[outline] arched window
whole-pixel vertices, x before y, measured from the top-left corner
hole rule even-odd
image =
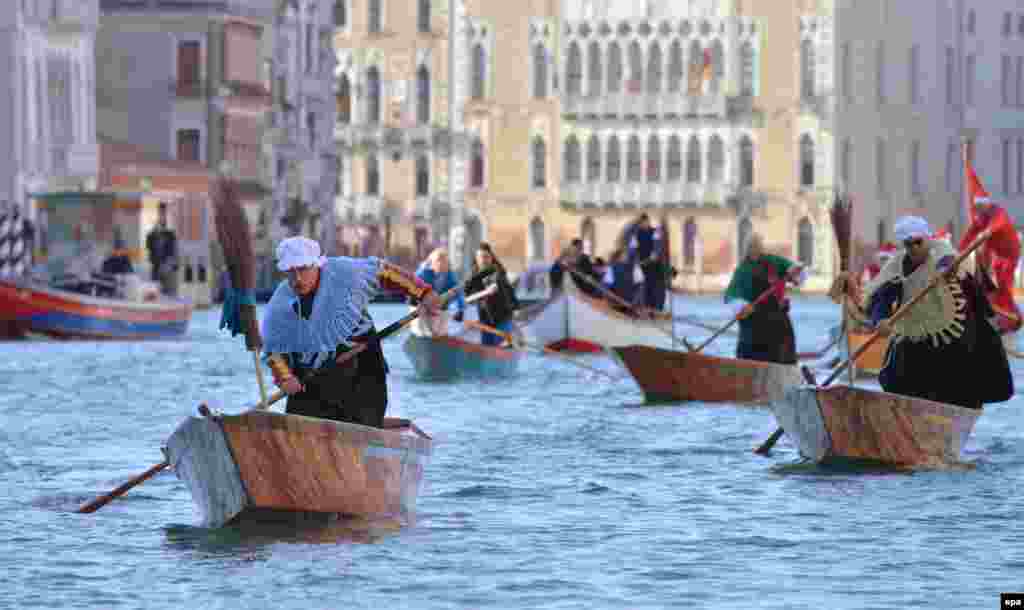
[[[745,135],[741,137],[739,145],[740,157],[740,185],[744,187],[752,187],[754,183],[754,148],[753,143],[749,136]]]
[[[969,106],[974,105],[974,94],[976,82],[976,70],[977,64],[976,55],[972,53],[967,56],[965,70],[965,103]]]
[[[351,87],[347,74],[343,74],[339,76],[338,88],[336,96],[337,119],[339,123],[346,124],[351,123]]]
[[[703,71],[704,53],[701,43],[697,40],[693,40],[690,45],[689,54],[689,73],[688,94],[700,94],[699,81]]]
[[[483,144],[480,139],[475,139],[472,145],[470,175],[470,186],[474,188],[483,188],[485,179],[485,152]]]
[[[629,137],[627,148],[627,181],[632,182],[640,182],[642,174],[642,168],[640,144],[640,138],[635,134]]]
[[[545,99],[548,95],[548,68],[547,51],[543,45],[539,44],[534,46],[533,68],[534,84],[533,88],[534,92],[534,97],[538,99]]]
[[[367,106],[367,122],[373,124],[379,124],[381,121],[381,91],[380,74],[377,66],[371,66],[367,71],[367,98],[366,102]]]
[[[617,42],[613,41],[609,46],[609,50],[607,88],[609,93],[618,93],[622,91],[623,68],[623,62],[621,49]]]
[[[662,165],[660,139],[655,135],[651,134],[648,139],[647,150],[647,182],[661,182],[661,167]]]
[[[428,159],[425,155],[421,155],[416,158],[415,181],[415,191],[417,197],[429,196],[429,163]]]
[[[564,154],[565,180],[570,183],[576,183],[581,181],[581,149],[579,141],[575,135],[570,135],[566,141],[564,149]]]
[[[753,229],[751,220],[747,217],[743,217],[739,221],[737,229],[737,244],[739,256],[741,258],[745,255]]]
[[[699,183],[702,178],[702,155],[700,142],[695,135],[690,137],[687,150],[687,183]]]
[[[587,156],[587,181],[590,182],[600,181],[601,177],[601,144],[597,137],[592,135],[588,141]]]
[[[814,169],[815,161],[814,143],[811,137],[807,134],[803,134],[800,139],[799,147],[800,153],[800,184],[804,187],[813,187],[815,183]]]
[[[333,9],[333,14],[334,26],[337,28],[343,28],[347,27],[347,9],[346,4],[347,0],[336,0]]]
[[[602,65],[601,50],[599,45],[596,41],[592,41],[589,46],[588,51],[588,66],[589,76],[588,93],[591,95],[599,95],[602,91]]]
[[[543,221],[538,217],[534,217],[530,222],[529,226],[530,240],[530,257],[531,261],[543,261],[545,257],[545,226]]]
[[[430,0],[419,0],[418,7],[418,31],[422,33],[429,33],[431,30],[431,4]]]
[[[709,91],[713,93],[717,93],[721,90],[721,85],[724,75],[724,69],[725,65],[724,58],[724,50],[721,40],[717,40],[712,44],[711,57],[712,64],[711,69],[711,79],[709,85]]]
[[[583,242],[583,252],[591,256],[595,251],[596,241],[596,225],[592,218],[587,217],[581,222],[580,236]]]
[[[804,267],[809,269],[813,266],[814,258],[813,252],[814,250],[814,240],[813,227],[808,218],[804,217],[799,221],[798,228],[798,249],[797,247],[798,260]]]
[[[852,153],[853,155],[851,139],[845,138],[842,144],[840,156],[840,169],[841,187],[848,190],[851,186],[852,174]]]
[[[368,31],[371,33],[380,33],[382,30],[382,13],[381,0],[368,0]]]
[[[417,94],[416,115],[417,123],[421,125],[429,124],[430,120],[430,109],[431,87],[429,71],[426,66],[420,66],[417,72]]]
[[[967,32],[970,34],[976,34],[976,14],[974,9],[970,9],[968,13],[967,22]]]
[[[910,157],[910,190],[912,194],[917,195],[921,194],[922,190],[920,167],[921,148],[919,139],[911,142]],[[1009,164],[1009,140],[1004,140],[1004,152],[1005,156],[1004,163]],[[1006,182],[1006,192],[1009,193],[1009,170],[1008,165],[1005,168],[1004,179]]]
[[[673,134],[669,138],[667,154],[667,178],[668,182],[677,182],[681,180],[682,176],[682,159],[681,142],[678,135]]]
[[[485,95],[487,66],[486,61],[486,52],[483,45],[479,43],[474,46],[472,55],[471,88],[471,95],[473,99],[480,100],[484,99]]]
[[[709,142],[708,153],[708,182],[716,184],[720,184],[724,178],[724,168],[725,164],[724,145],[721,138],[716,134],[711,137]]]
[[[378,196],[380,184],[379,162],[376,154],[369,154],[366,158],[366,194],[372,196]]]
[[[748,40],[742,44],[740,52],[740,62],[741,66],[740,75],[740,94],[746,96],[753,96],[755,93],[754,80],[755,58],[753,46]]]
[[[887,167],[886,162],[886,154],[885,143],[882,138],[876,138],[876,182],[877,194],[881,197],[887,196],[887,184],[885,172]]]
[[[670,48],[669,54],[668,77],[668,91],[672,93],[676,93],[680,91],[684,75],[683,53],[681,44],[678,40],[674,40]]]
[[[812,98],[815,94],[815,55],[812,41],[804,39],[801,43],[800,52],[801,98]]]
[[[619,141],[616,135],[612,135],[609,140],[607,150],[606,173],[608,182],[617,182],[621,181],[621,154]]]
[[[653,43],[649,51],[647,75],[647,91],[650,93],[657,93],[661,91],[662,85],[662,52],[659,44]]]
[[[641,48],[638,42],[634,41],[629,48],[629,75],[628,92],[638,92],[642,91],[643,83],[643,61]]]
[[[546,145],[543,139],[539,136],[534,136],[531,145],[532,169],[531,184],[533,188],[537,189],[546,188],[547,182],[546,177]]]
[[[569,95],[580,95],[582,87],[582,60],[580,47],[574,40],[569,46],[566,67],[566,93]]]
[[[689,217],[684,224],[683,231],[683,259],[684,266],[693,268],[696,264],[696,244],[698,236],[698,227],[696,221],[693,217]]]

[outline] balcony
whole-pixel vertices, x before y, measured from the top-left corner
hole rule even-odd
[[[569,117],[588,118],[616,118],[635,117],[670,118],[692,117],[697,118],[725,118],[727,110],[726,96],[722,94],[691,96],[674,93],[611,93],[599,95],[567,95],[563,100],[563,115]]]
[[[468,133],[460,130],[453,135],[449,128],[432,125],[417,125],[409,127],[393,127],[382,124],[352,124],[336,123],[334,131],[335,143],[348,150],[377,150],[405,156],[428,150],[447,156],[450,146],[454,145],[456,155],[463,156],[467,155],[471,139]]]
[[[738,192],[734,186],[721,183],[689,183],[677,181],[675,182],[596,182],[563,184],[561,188],[561,200],[565,206],[580,208],[588,207],[633,208],[712,207],[724,207]]]

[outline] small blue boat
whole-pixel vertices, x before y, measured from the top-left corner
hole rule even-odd
[[[473,343],[450,336],[426,337],[411,333],[402,347],[413,365],[418,378],[431,381],[444,381],[464,377],[487,378],[508,377],[517,373],[521,351]]]

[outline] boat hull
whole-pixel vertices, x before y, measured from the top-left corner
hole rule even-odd
[[[922,466],[956,463],[981,411],[900,395],[841,385],[824,388],[799,386],[789,389],[781,400],[773,402],[772,409],[780,425],[795,443],[803,456],[820,463],[836,460],[861,460],[899,466]]]
[[[385,429],[265,411],[254,411],[238,415],[207,418],[191,417],[185,420],[166,442],[167,458],[178,477],[187,485],[207,527],[219,527],[250,514],[257,515],[270,511],[331,513],[370,518],[413,519],[423,471],[431,451],[431,440],[425,435],[415,433],[405,420],[385,419]]]
[[[22,279],[0,279],[0,319],[4,322],[5,334],[10,337],[36,334],[65,339],[101,339],[124,340],[173,338],[185,335],[192,312],[192,306],[188,302],[168,299],[154,303],[139,303],[88,296],[56,289]]]
[[[720,357],[703,354],[632,345],[612,350],[640,386],[648,402],[666,402],[689,401],[763,404],[783,397],[787,389],[803,382],[801,374],[797,366],[749,360]]]
[[[581,292],[570,274],[563,279],[563,289],[543,305],[529,307],[523,316],[521,327],[528,342],[545,345],[550,348],[584,353],[599,352],[607,348],[636,344],[671,349],[673,345],[671,320],[644,320],[631,317],[615,309],[602,299],[595,298]]]
[[[472,343],[450,336],[428,337],[410,334],[403,345],[403,349],[412,363],[417,377],[421,379],[434,381],[449,380],[461,377],[506,377],[516,374],[521,353],[515,350]]]

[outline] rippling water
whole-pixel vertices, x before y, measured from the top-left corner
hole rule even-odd
[[[741,407],[692,405],[643,406],[641,393],[627,377],[614,382],[556,359],[528,358],[517,379],[493,383],[423,384],[416,381],[398,340],[384,347],[392,368],[390,414],[414,418],[436,441],[414,525],[402,528],[387,523],[202,529],[186,488],[170,473],[161,474],[93,515],[73,514],[75,507],[162,460],[159,448],[178,423],[202,402],[232,413],[257,397],[251,358],[240,342],[216,331],[217,312],[198,312],[186,341],[143,343],[0,343],[0,569],[4,575],[0,607],[125,608],[688,608],[997,608],[1000,592],[1024,589],[1022,398],[989,408],[979,420],[965,454],[970,468],[911,473],[839,472],[802,465],[785,436],[768,460],[750,453],[776,426],[769,411]],[[794,305],[799,348],[808,351],[823,346],[837,309],[822,300],[804,299]],[[685,299],[676,310],[722,322],[727,313],[716,299]],[[374,306],[379,324],[395,319],[405,311],[400,306]],[[709,350],[728,354],[734,343],[726,336]],[[621,374],[608,359],[594,358],[590,363]],[[680,326],[695,341],[708,333]],[[1013,362],[1019,386],[1022,361]]]

